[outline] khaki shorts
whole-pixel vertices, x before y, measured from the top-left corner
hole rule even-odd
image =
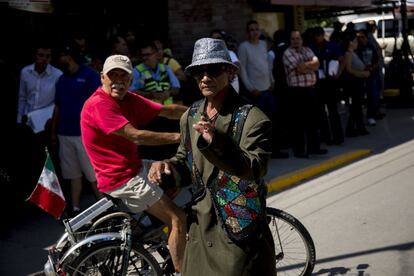
[[[110,196],[121,199],[125,205],[129,208],[131,212],[136,213],[142,212],[160,200],[161,196],[163,195],[163,191],[156,183],[150,182],[147,178],[149,160],[143,160],[143,166],[139,174],[132,178],[125,184],[109,192],[105,192]]]
[[[60,164],[62,172],[62,177],[66,179],[75,179],[80,178],[84,174],[86,178],[89,182],[95,182],[96,180],[95,172],[94,171],[89,158],[84,147],[80,136],[66,136],[58,135],[59,143],[59,152]]]

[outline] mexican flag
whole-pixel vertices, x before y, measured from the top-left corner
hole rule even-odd
[[[65,199],[62,191],[51,159],[47,151],[47,156],[44,167],[41,174],[37,184],[34,190],[30,196],[27,200],[37,205],[42,209],[52,215],[56,218],[60,218],[65,208]]]

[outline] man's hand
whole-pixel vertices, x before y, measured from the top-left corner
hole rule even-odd
[[[203,116],[202,115],[202,119],[198,122],[195,124],[193,124],[193,128],[202,136],[205,141],[209,144],[211,143],[214,137],[214,133],[215,129],[213,124],[207,119]]]
[[[157,161],[153,163],[152,163],[150,168],[149,171],[148,176],[147,176],[150,181],[155,182],[160,184],[162,181],[161,175],[164,174],[171,175],[172,171],[171,170],[171,164],[165,161]]]
[[[305,63],[301,63],[297,65],[296,69],[299,74],[303,74],[307,72],[307,67]]]

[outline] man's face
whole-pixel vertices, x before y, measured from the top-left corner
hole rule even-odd
[[[118,42],[113,45],[113,53],[115,54],[119,54],[123,55],[128,56],[130,55],[130,51],[128,45],[123,37],[118,37]]]
[[[40,48],[36,51],[34,59],[36,61],[34,62],[36,67],[43,71],[43,69],[44,71],[49,63],[50,63],[51,59],[51,49],[49,48]]]
[[[319,45],[323,43],[324,39],[324,34],[319,34],[314,37],[315,41],[316,44]]]
[[[158,59],[159,57],[158,52],[157,50],[152,48],[153,47],[147,47],[142,49],[141,50],[141,55],[143,62],[143,63],[152,68],[153,68],[157,65],[159,61]]]
[[[290,46],[297,49],[301,47],[303,42],[301,35],[298,31],[295,31],[291,33],[290,42]]]
[[[229,75],[227,66],[222,64],[211,64],[207,65],[198,66],[195,70],[193,75],[198,84],[200,90],[205,97],[214,97],[220,93],[225,87],[229,85]]]
[[[255,23],[251,24],[247,27],[247,36],[249,40],[258,40],[260,36],[260,32],[259,25]]]
[[[132,75],[125,71],[119,68],[115,68],[106,73],[107,74],[101,73],[101,79],[104,92],[105,91],[112,97],[121,101],[125,96],[127,94],[128,88],[131,84],[132,80]]]
[[[366,46],[368,44],[368,40],[367,36],[363,33],[358,33],[357,36],[358,44],[362,46]]]

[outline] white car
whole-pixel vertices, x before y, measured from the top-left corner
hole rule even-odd
[[[397,13],[395,19],[392,14],[368,14],[366,15],[360,15],[356,18],[349,21],[355,24],[355,30],[366,29],[367,24],[370,20],[374,20],[377,25],[377,30],[374,34],[377,40],[380,45],[384,50],[384,56],[386,65],[390,61],[395,47],[400,50],[403,41],[402,32],[402,25],[401,16]],[[407,23],[408,40],[411,50],[414,54],[414,14],[409,14],[407,17],[408,25]]]

